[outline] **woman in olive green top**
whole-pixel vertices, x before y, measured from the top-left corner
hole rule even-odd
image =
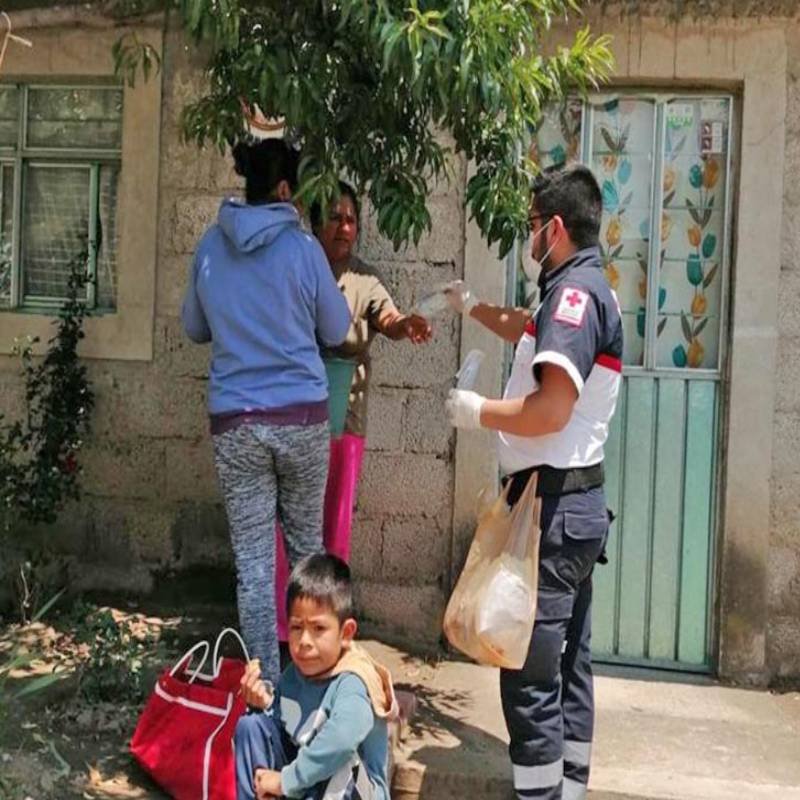
[[[432,332],[430,324],[420,316],[403,314],[398,310],[376,271],[353,254],[359,231],[359,204],[354,190],[347,183],[339,182],[340,197],[324,222],[319,206],[311,209],[311,226],[324,249],[336,279],[350,307],[352,322],[345,341],[337,348],[326,351],[325,355],[353,360],[357,364],[351,390],[343,436],[331,439],[330,461],[323,520],[323,540],[327,551],[349,562],[352,515],[365,444],[370,368],[369,348],[375,336],[379,333],[393,340],[407,339],[416,344],[428,342]],[[280,638],[286,641],[285,595],[288,573],[285,557],[279,541],[276,586]]]

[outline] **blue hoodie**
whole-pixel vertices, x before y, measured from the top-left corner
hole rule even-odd
[[[342,343],[351,323],[351,313],[333,275],[325,255],[316,238],[301,230],[298,211],[289,203],[250,205],[232,199],[222,202],[217,222],[201,238],[194,258],[182,311],[182,320],[187,335],[197,343],[212,342],[209,384],[209,410],[212,415],[280,408],[293,405],[324,401],[328,395],[327,379],[318,344],[329,347]]]

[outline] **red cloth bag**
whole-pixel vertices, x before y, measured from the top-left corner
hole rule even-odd
[[[218,637],[213,653],[211,674],[200,673],[211,649],[208,642],[200,642],[188,651],[172,669],[167,670],[160,676],[139,720],[130,745],[132,754],[145,771],[176,800],[236,800],[236,791],[233,737],[236,724],[247,708],[238,690],[247,661],[219,657],[220,642],[227,635],[234,635],[241,645],[245,658],[249,659],[244,643],[234,629],[225,629]],[[190,674],[188,668],[197,652],[203,653],[199,666]]]

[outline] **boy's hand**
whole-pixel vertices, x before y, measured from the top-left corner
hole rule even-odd
[[[282,796],[281,776],[280,772],[266,769],[256,769],[254,779],[254,787],[257,800],[271,800],[271,798],[278,798]]]
[[[273,699],[273,694],[271,688],[267,686],[261,678],[261,671],[259,659],[254,659],[248,663],[241,681],[241,694],[246,703],[249,707],[261,710],[265,710],[271,707]]]

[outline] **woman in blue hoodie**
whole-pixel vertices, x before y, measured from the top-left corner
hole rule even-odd
[[[226,507],[237,572],[237,591],[240,626],[252,657],[261,660],[264,677],[276,683],[280,673],[274,594],[276,518],[281,520],[291,564],[308,554],[322,551],[322,513],[328,469],[329,440],[326,372],[318,348],[341,345],[351,325],[350,311],[318,241],[301,229],[299,211],[290,203],[297,184],[297,155],[280,140],[270,139],[253,145],[239,143],[233,149],[236,171],[245,178],[246,201],[224,200],[216,223],[203,235],[194,257],[182,312],[184,328],[194,342],[211,344],[208,400],[216,467]]]

